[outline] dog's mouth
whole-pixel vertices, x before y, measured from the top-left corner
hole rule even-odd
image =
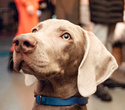
[[[22,65],[24,62],[24,60],[20,62],[18,67],[17,68],[18,71],[20,71],[22,67]]]
[[[55,76],[55,74],[60,72],[60,67],[57,65],[59,64],[53,63],[52,64],[48,58],[44,57],[40,59],[38,59],[34,57],[31,56],[33,55],[29,55],[21,54],[22,55],[17,56],[19,55],[15,55],[14,58],[14,69],[19,72],[20,72],[21,69],[24,73],[34,75],[37,77],[43,77],[41,78]]]
[[[28,57],[23,55],[21,59],[19,60],[20,59],[16,59],[16,61],[14,63],[14,69],[19,72],[21,69],[24,73],[31,74],[38,74],[36,73],[40,74],[46,72],[43,70],[47,70],[45,69],[47,68],[49,63],[47,62],[49,61],[39,61]]]
[[[23,60],[18,64],[17,65],[15,68],[15,70],[19,72],[21,70],[25,73],[32,74],[34,72],[32,68]]]
[[[27,74],[34,75],[39,79],[43,78],[41,79],[47,78],[51,78],[56,75],[56,72],[52,72],[49,70],[48,69],[46,70],[47,67],[46,66],[41,68],[42,67],[39,67],[36,65],[32,63],[32,65],[29,65],[30,62],[28,63],[23,60],[22,60],[17,67],[17,69],[19,72],[23,71],[23,73]]]

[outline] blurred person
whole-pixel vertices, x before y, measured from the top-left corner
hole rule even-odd
[[[80,0],[56,0],[56,8],[55,12],[57,20],[58,19],[64,19],[68,20],[73,23],[79,25],[80,24],[79,17],[79,4]]]
[[[15,36],[17,36],[21,34],[28,33],[30,33],[32,28],[38,24],[39,20],[37,13],[37,11],[39,7],[39,1],[42,1],[40,0],[14,0],[14,2],[15,2],[18,13],[18,27],[17,32]],[[13,70],[13,66],[12,55],[14,50],[14,46],[13,44],[10,50],[9,66],[9,68],[8,66],[9,70]]]
[[[113,49],[112,53],[114,56],[119,66],[118,70],[114,72],[112,76],[111,77],[113,80],[121,84],[119,84],[113,85],[117,87],[117,86],[121,86],[120,85],[125,87],[125,62],[124,58],[125,56],[124,57],[125,53],[124,55],[125,50],[123,48],[125,47],[123,47],[125,44],[125,23],[119,22],[121,23],[117,23],[116,26],[114,34],[114,42],[113,47],[112,51]],[[125,22],[125,19],[124,20]]]
[[[113,88],[118,87],[125,88],[125,7],[124,10],[124,14],[123,18],[124,22],[121,22],[117,23],[115,28],[114,35],[114,41],[112,51],[112,53],[116,60],[119,66],[119,68],[112,74],[111,78],[104,82],[103,84],[109,88]]]
[[[100,0],[102,1],[96,0],[89,0],[90,12],[90,16],[91,20],[94,24],[93,32],[101,41],[107,48],[110,52],[112,52],[112,48],[114,32],[115,26],[117,22],[123,22],[123,14],[124,4],[124,0]],[[98,97],[102,100],[105,101],[111,101],[112,99],[111,95],[108,93],[107,88],[105,88],[103,84],[100,84],[97,88],[97,90],[95,94]]]
[[[79,9],[80,13],[79,11],[80,15],[80,26],[84,29],[90,31],[92,31],[93,25],[93,24],[90,20],[90,16],[89,5],[89,1],[87,0],[80,0],[80,11]]]
[[[42,0],[44,1],[40,1],[39,4],[40,5],[39,10],[41,14],[40,13],[39,21],[43,21],[44,20],[53,18],[53,17],[55,14],[55,4],[56,4],[54,0]]]

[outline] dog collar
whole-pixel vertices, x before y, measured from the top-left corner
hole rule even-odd
[[[38,95],[35,95],[36,99],[36,103],[43,105],[59,106],[68,106],[76,104],[81,105],[86,105],[88,102],[88,97],[73,97],[66,99],[55,98]]]

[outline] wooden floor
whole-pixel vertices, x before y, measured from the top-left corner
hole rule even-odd
[[[34,100],[35,100],[33,95],[33,91],[34,87],[26,87],[24,83],[24,78],[21,74],[8,72],[7,67],[8,61],[8,57],[0,57],[0,110],[31,110],[31,109],[33,105]],[[103,102],[94,96],[92,96],[89,98],[89,102],[87,106],[88,106],[88,110],[125,110],[125,90],[117,88],[115,89],[110,90],[110,94],[111,93],[113,97],[113,101],[111,102]]]

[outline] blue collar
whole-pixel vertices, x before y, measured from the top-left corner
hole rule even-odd
[[[86,105],[88,102],[88,97],[72,97],[67,99],[53,98],[39,95],[35,95],[36,99],[36,103],[43,105],[59,106],[68,106],[76,104],[81,105]]]

